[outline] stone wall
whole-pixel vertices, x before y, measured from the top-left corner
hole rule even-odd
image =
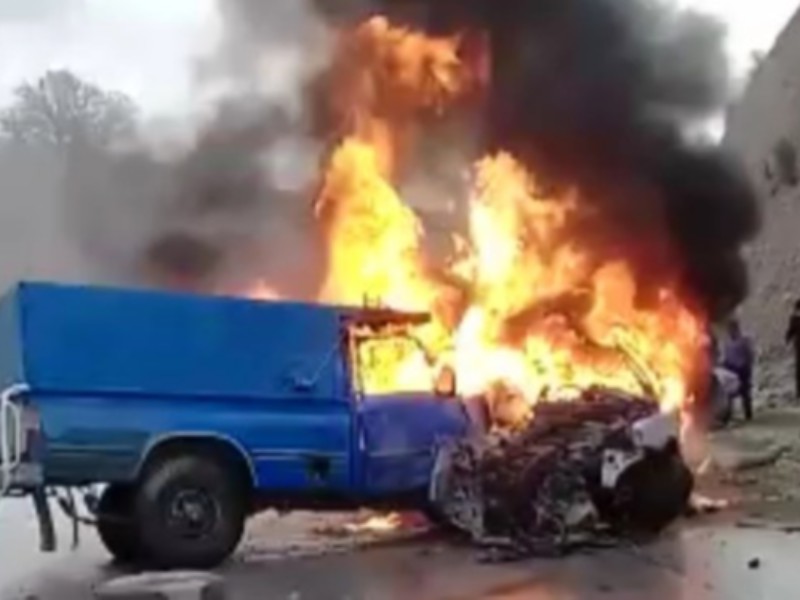
[[[744,94],[729,112],[724,143],[741,159],[756,189],[762,207],[763,223],[761,234],[748,250],[751,278],[751,294],[741,313],[745,323],[756,337],[760,350],[763,378],[775,380],[774,385],[786,383],[786,360],[788,356],[783,339],[788,314],[795,299],[800,298],[800,12],[798,12],[780,36],[773,49],[756,70]]]

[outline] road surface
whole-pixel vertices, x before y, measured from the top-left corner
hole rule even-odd
[[[308,558],[286,558],[278,541],[265,545],[268,551],[258,552],[258,544],[250,543],[238,558],[219,572],[227,579],[231,600],[511,600],[673,599],[712,600],[795,600],[800,579],[796,558],[800,553],[800,535],[740,528],[728,523],[683,524],[654,545],[644,549],[602,551],[561,560],[531,561],[502,565],[486,565],[478,563],[474,552],[430,537],[392,546],[329,554]],[[91,586],[116,574],[96,540],[88,534],[80,550],[42,559],[35,549],[35,536],[21,506],[8,502],[0,511],[0,600],[79,600],[91,598]],[[271,535],[268,526],[256,534],[265,539]]]

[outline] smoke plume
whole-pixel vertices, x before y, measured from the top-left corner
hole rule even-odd
[[[102,280],[225,293],[243,293],[262,280],[278,286],[282,292],[299,297],[311,296],[321,275],[314,270],[319,265],[310,198],[322,145],[313,137],[304,89],[326,63],[326,28],[318,15],[301,0],[278,0],[267,3],[219,1],[219,10],[225,30],[218,52],[198,65],[198,96],[216,98],[190,138],[164,150],[163,134],[155,145],[142,142],[114,152],[72,152],[65,190],[71,224],[81,242],[83,254],[93,258]]]
[[[138,266],[142,274],[159,284],[239,294],[261,279],[279,284],[283,292],[302,297],[311,294],[319,276],[311,266],[317,264],[310,202],[312,175],[316,167],[317,146],[302,136],[297,118],[259,97],[226,101],[218,108],[215,118],[205,125],[189,151],[166,163],[159,163],[162,195],[155,232],[144,249]]]
[[[261,279],[279,287],[282,292],[297,297],[311,297],[321,276],[311,205],[312,189],[322,145],[313,135],[306,89],[328,62],[329,30],[305,0],[276,0],[268,2],[221,0],[217,3],[225,31],[218,54],[205,67],[201,84],[221,87],[223,94],[212,118],[204,123],[191,148],[169,166],[169,198],[160,232],[144,251],[144,270],[159,282],[240,294]]]
[[[487,36],[492,58],[489,97],[479,118],[483,150],[509,149],[526,163],[548,187],[577,189],[603,218],[603,228],[589,219],[580,235],[600,238],[594,246],[605,248],[607,253],[636,251],[643,280],[681,263],[685,285],[713,316],[727,313],[743,299],[747,290],[746,271],[741,254],[742,247],[757,231],[759,219],[754,196],[733,162],[718,149],[689,142],[684,130],[723,109],[727,97],[728,71],[723,47],[724,29],[714,20],[693,12],[681,11],[652,0],[373,0],[359,3],[319,1],[319,10],[334,23],[347,24],[376,12],[432,33],[482,32]]]
[[[757,231],[759,219],[754,196],[735,164],[716,147],[690,142],[684,131],[721,110],[727,98],[728,71],[723,47],[724,29],[710,18],[647,0],[256,0],[218,0],[226,32],[218,56],[206,66],[203,83],[222,82],[226,99],[181,156],[168,162],[150,159],[156,210],[137,266],[149,277],[173,285],[229,290],[261,276],[296,295],[308,296],[319,278],[320,257],[310,209],[319,157],[337,132],[318,109],[325,106],[326,76],[335,31],[377,13],[435,34],[461,32],[489,43],[491,59],[489,94],[476,114],[456,116],[430,135],[399,186],[407,194],[457,196],[463,183],[457,168],[467,156],[508,149],[535,173],[541,184],[554,190],[576,189],[603,222],[589,218],[578,224],[580,235],[613,260],[615,253],[631,258],[641,281],[658,280],[681,264],[684,287],[715,317],[731,311],[748,292],[742,247]]]

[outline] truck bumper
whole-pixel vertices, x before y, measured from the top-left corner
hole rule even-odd
[[[5,495],[20,496],[30,495],[34,504],[40,531],[41,549],[48,552],[55,550],[56,543],[53,522],[45,486],[44,470],[40,459],[43,454],[40,419],[35,408],[23,399],[29,388],[25,384],[11,385],[0,393],[0,498]]]

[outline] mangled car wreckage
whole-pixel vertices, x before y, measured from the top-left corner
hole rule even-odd
[[[677,417],[660,413],[656,403],[609,389],[588,389],[576,399],[539,404],[524,424],[450,442],[439,454],[432,478],[431,497],[447,522],[466,533],[479,545],[494,547],[506,555],[550,555],[564,552],[577,545],[600,542],[627,535],[658,532],[684,512],[692,490],[692,476],[679,454]]]

